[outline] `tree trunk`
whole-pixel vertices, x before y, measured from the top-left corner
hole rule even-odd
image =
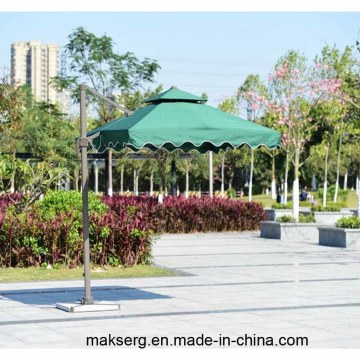
[[[276,199],[276,184],[275,167],[275,153],[272,158],[272,173],[271,190],[271,197],[272,199]]]
[[[300,153],[300,149],[296,147],[295,152],[294,175],[293,190],[293,216],[296,221],[300,220],[299,219],[299,173]]]
[[[70,189],[70,177],[68,173],[66,176],[65,185],[66,192],[67,191],[71,190]]]
[[[287,204],[288,190],[288,181],[289,163],[289,155],[287,150],[286,155],[285,171],[284,188],[284,204]]]
[[[123,195],[124,185],[124,166],[126,165],[122,164],[121,163],[120,179],[120,194]]]
[[[315,174],[312,175],[312,180],[311,187],[314,192],[317,188],[317,185],[316,178]]]
[[[224,198],[225,194],[225,179],[224,175],[225,161],[225,151],[224,153],[221,157],[221,197]]]
[[[326,206],[327,198],[327,183],[328,165],[329,147],[328,143],[325,148],[325,169],[324,178],[323,195],[323,204],[324,208]]]
[[[139,176],[138,173],[138,169],[134,168],[133,177],[133,192],[135,196],[138,196],[138,180]]]
[[[254,149],[251,149],[251,159],[250,170],[249,187],[249,192],[248,197],[250,203],[252,200],[252,188],[253,174],[254,156]]]
[[[136,173],[135,183],[136,187],[136,196],[140,195],[139,194],[139,171],[137,168]]]
[[[177,177],[176,166],[176,162],[174,158],[171,162],[171,171],[172,185],[171,183],[172,191],[172,196],[176,196],[177,194]]]
[[[228,171],[229,175],[227,176],[229,176],[228,183],[228,188],[229,190],[232,189],[232,184],[234,176],[234,172],[231,166],[229,166]]]
[[[186,180],[185,178],[186,182],[185,193],[185,198],[188,199],[189,195],[189,168],[190,167],[186,166]]]
[[[213,152],[211,151],[209,151],[209,195],[211,199],[213,196]]]
[[[78,169],[75,169],[74,172],[74,187],[75,191],[78,191],[79,189],[78,185],[79,179],[79,173]]]
[[[360,219],[360,191],[358,191],[358,199],[357,214]],[[358,176],[357,179],[357,188],[360,189],[360,180]]]
[[[150,196],[154,195],[153,194],[153,181],[154,171],[155,170],[151,169],[150,178]]]
[[[346,169],[345,172],[344,178],[343,189],[346,190],[347,190],[348,174],[348,169]]]
[[[16,168],[15,164],[16,156],[16,152],[15,149],[12,153],[13,158],[14,160],[13,165],[14,163],[14,170],[12,175],[10,179],[10,193],[14,193],[15,191],[15,176]]]
[[[336,179],[334,197],[334,203],[338,202],[337,201],[338,190],[339,186],[340,168],[341,153],[342,139],[342,134],[340,134],[339,143],[338,155],[337,162],[337,168]]]
[[[15,191],[15,174],[13,174],[10,179],[10,193],[14,193]]]

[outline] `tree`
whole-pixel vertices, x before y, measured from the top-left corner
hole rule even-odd
[[[278,124],[282,130],[282,145],[288,151],[294,166],[293,201],[293,216],[297,221],[299,218],[299,170],[302,165],[301,158],[306,143],[310,140],[311,136],[318,125],[318,121],[311,116],[313,110],[319,103],[339,98],[341,94],[341,79],[337,78],[333,68],[324,65],[315,61],[313,65],[309,66],[305,57],[295,51],[291,50],[276,63],[274,71],[270,74],[268,87],[270,96],[267,97],[257,93],[247,93],[257,107],[262,104],[268,112],[272,113]]]
[[[337,98],[326,104],[321,104],[320,107],[325,107],[327,111],[325,111],[326,115],[325,124],[325,135],[328,139],[328,143],[333,142],[339,144],[337,153],[336,172],[335,190],[334,195],[334,201],[336,203],[339,186],[339,180],[341,160],[341,150],[343,137],[345,133],[349,132],[351,128],[350,125],[352,120],[348,113],[351,106],[350,102],[341,101]],[[355,66],[357,63],[354,57],[352,48],[347,46],[342,53],[341,51],[335,47],[326,46],[321,50],[321,55],[316,57],[315,60],[317,64],[321,64],[325,68],[332,68],[333,76],[341,80],[341,94],[344,94],[344,97],[349,97],[353,95],[353,81],[355,74]],[[325,176],[324,191],[324,207],[326,203],[326,191],[327,179]],[[327,118],[331,118],[330,122]]]
[[[37,200],[50,188],[59,182],[59,178],[67,174],[67,169],[55,165],[45,161],[38,162],[24,161],[16,158],[15,163],[16,169],[20,176],[21,182],[20,190],[25,196],[21,201],[15,204],[16,207],[19,212],[27,211],[32,204]]]
[[[114,50],[114,43],[111,37],[105,35],[98,37],[81,26],[73,31],[69,36],[69,42],[65,47],[65,51],[70,61],[70,75],[55,77],[52,83],[57,90],[71,90],[74,101],[79,102],[79,85],[84,82],[88,83],[95,91],[108,98],[114,98],[118,94],[128,93],[136,90],[142,87],[145,82],[154,82],[154,75],[160,68],[157,62],[148,58],[141,61],[131,52],[120,54]],[[92,96],[92,104],[99,117],[100,123],[106,123],[116,116],[115,109],[103,101],[98,97]],[[108,195],[112,195],[112,179],[110,175],[107,190]],[[112,150],[108,150],[109,169],[112,170]]]
[[[12,164],[14,164],[17,149],[19,145],[19,134],[23,124],[23,119],[24,109],[27,91],[25,87],[18,87],[11,84],[10,85],[9,76],[5,74],[0,81],[0,144],[2,152],[11,154],[13,158]],[[15,192],[15,175],[16,167],[10,166],[9,168],[12,172],[10,176],[10,192]]]
[[[221,168],[222,166],[221,173],[225,173],[225,177],[221,176],[221,180],[223,181],[226,176],[228,180],[228,189],[232,189],[233,185],[233,181],[235,173],[235,169],[239,166],[239,153],[240,153],[238,149],[227,149],[223,155],[223,159],[221,159]],[[236,97],[225,98],[218,106],[218,109],[222,111],[230,113],[234,115],[238,115],[238,102]],[[222,182],[221,186],[222,190],[224,188],[224,184]]]
[[[193,152],[192,152],[194,159],[189,181],[190,182],[198,187],[198,188],[201,193],[201,189],[205,188],[205,181],[209,179],[209,163],[207,154],[201,154],[195,151]]]
[[[33,155],[60,166],[64,166],[71,168],[77,160],[74,148],[75,139],[77,135],[77,125],[75,121],[64,117],[56,105],[41,103],[36,103],[32,108],[27,110],[25,115],[22,129],[20,134],[23,148],[26,152],[32,153]]]
[[[249,92],[257,93],[263,96],[267,96],[268,92],[266,86],[261,80],[259,75],[249,74],[242,85],[238,88],[237,96],[238,106],[246,110],[248,120],[256,122],[257,120],[262,114],[261,108],[256,106],[256,103],[253,103],[251,97],[247,96]],[[249,201],[252,201],[252,189],[253,179],[254,157],[254,149],[251,149],[250,169],[249,182]],[[272,187],[272,197],[275,198],[275,170],[274,172],[275,164],[275,157],[273,153],[269,152],[269,155],[273,158]]]
[[[148,58],[141,61],[131,52],[120,54],[114,50],[114,43],[111,37],[105,35],[98,37],[81,26],[72,32],[69,36],[69,42],[65,46],[65,51],[70,61],[69,67],[70,71],[70,75],[64,76],[58,76],[53,79],[53,85],[59,90],[71,90],[73,99],[77,102],[79,101],[79,85],[84,82],[88,83],[92,88],[102,95],[110,98],[118,94],[128,93],[136,90],[142,87],[144,82],[154,82],[154,75],[160,68],[157,62]],[[92,101],[98,114],[100,121],[107,122],[114,117],[114,110],[103,102],[101,99],[94,97]]]
[[[119,95],[116,96],[116,100],[129,110],[134,111],[141,107],[142,106],[144,106],[143,101],[144,100],[148,98],[150,98],[157,95],[163,91],[163,87],[160,83],[155,89],[148,89],[144,91],[139,90],[139,89],[134,92],[124,92]]]
[[[193,151],[188,154],[189,158],[182,159],[178,161],[177,166],[180,172],[184,174],[185,174],[185,198],[189,198],[189,188],[190,186],[189,175],[194,166],[194,161],[196,158],[196,153],[197,152]]]

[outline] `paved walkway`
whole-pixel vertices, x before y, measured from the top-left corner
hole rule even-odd
[[[121,303],[121,311],[85,313],[68,313],[55,308],[55,302],[72,302],[83,297],[83,281],[20,283],[0,283],[0,347],[7,348],[52,347],[73,348],[86,347],[86,336],[109,337],[146,336],[148,341],[154,336],[168,336],[171,342],[173,336],[208,336],[220,341],[224,335],[235,341],[238,337],[251,336],[274,337],[274,343],[282,336],[308,337],[310,347],[341,348],[360,348],[360,251],[325,247],[299,241],[289,242],[261,239],[258,232],[240,233],[170,235],[162,236],[154,248],[155,261],[158,265],[175,269],[181,272],[182,277],[112,280],[92,280],[92,287],[95,300],[106,300]]]

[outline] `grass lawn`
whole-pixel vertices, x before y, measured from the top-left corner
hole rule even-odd
[[[23,282],[32,281],[55,280],[76,280],[83,279],[83,268],[68,269],[64,268],[58,269],[44,269],[37,267],[31,267],[27,268],[0,268],[0,282]],[[128,268],[115,267],[91,269],[91,279],[100,279],[142,277],[173,276],[177,276],[177,273],[167,269],[146,265],[139,265]]]
[[[264,208],[271,208],[271,205],[277,202],[271,198],[271,194],[265,195],[267,194],[262,194],[260,195],[253,195],[252,199],[254,202],[261,203]],[[245,196],[243,199],[247,200]],[[289,197],[288,200],[289,202]]]
[[[263,194],[259,195],[254,195],[253,198],[253,202],[257,202],[262,204],[264,208],[271,208],[271,205],[275,203],[277,201],[272,199],[271,198],[271,194],[265,195],[267,194]],[[348,192],[347,207],[350,208],[357,208],[357,198],[356,191],[354,190],[349,190]],[[317,203],[318,204],[322,204],[322,199],[318,198],[314,198]],[[292,193],[288,193],[288,201],[292,201]],[[244,196],[243,201],[247,201],[247,197]],[[338,202],[340,201],[338,198]]]
[[[358,204],[358,200],[356,192],[356,190],[350,191],[352,190],[349,190],[349,194],[347,204],[349,208],[357,208]]]

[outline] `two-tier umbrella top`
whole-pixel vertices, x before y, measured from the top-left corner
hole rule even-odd
[[[93,149],[102,152],[110,148],[119,151],[126,147],[136,151],[147,148],[153,151],[163,148],[169,151],[180,149],[186,152],[197,149],[201,154],[210,151],[217,152],[222,149],[237,148],[247,145],[253,148],[264,146],[270,149],[278,147],[280,140],[280,133],[272,129],[262,126],[212,107],[205,104],[206,99],[191,94],[173,87],[168,90],[143,102],[147,105],[136,110],[133,114],[119,118],[89,132],[88,136],[98,135],[92,142]]]

